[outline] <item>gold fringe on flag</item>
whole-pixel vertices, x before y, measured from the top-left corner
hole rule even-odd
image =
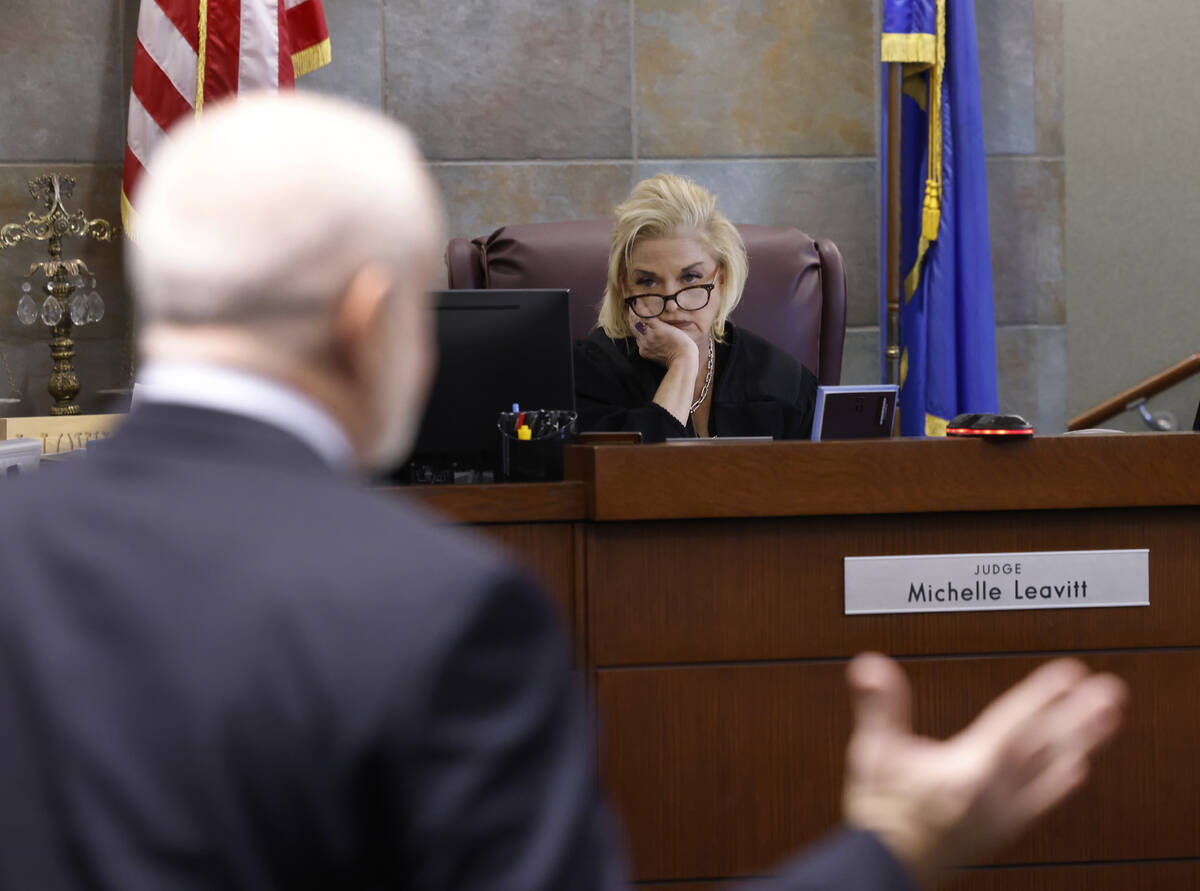
[[[916,33],[883,33],[881,40],[881,62],[921,63],[932,65],[936,59],[936,36],[932,34]]]
[[[929,76],[929,102],[927,115],[929,124],[928,170],[923,212],[922,237],[931,242],[937,240],[940,223],[942,177],[942,132],[941,103],[942,87],[945,64],[946,20],[946,0],[937,0],[936,24],[937,40],[935,61]]]
[[[942,143],[943,129],[941,102],[945,63],[946,23],[946,0],[936,0],[936,34],[883,34],[883,61],[904,62],[904,93],[918,102],[928,117],[927,177],[922,204],[922,223],[916,259],[904,280],[905,301],[911,299],[919,285],[924,260],[931,244],[937,240],[941,217],[942,167]]]
[[[138,215],[125,193],[124,189],[121,190],[121,207],[122,227],[125,234],[136,244],[138,241]]]
[[[198,118],[201,114],[203,105],[206,61],[207,37],[207,22],[208,0],[199,0],[198,43],[198,59],[196,89],[195,113]]]
[[[292,54],[293,71],[296,78],[303,76],[331,62],[331,40],[327,38],[322,41],[308,48]]]

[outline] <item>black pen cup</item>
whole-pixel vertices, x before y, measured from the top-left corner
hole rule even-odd
[[[563,479],[563,452],[565,445],[574,440],[576,432],[576,413],[571,411],[553,410],[533,410],[525,412],[501,412],[497,424],[501,442],[499,481],[520,482],[558,481]]]

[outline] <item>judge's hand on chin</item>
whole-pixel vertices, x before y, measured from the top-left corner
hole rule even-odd
[[[629,320],[640,355],[665,367],[669,368],[677,362],[692,359],[699,361],[699,352],[695,342],[684,332],[658,318],[644,319],[637,316],[630,311]]]
[[[849,664],[848,677],[854,702],[855,726],[848,748],[843,803],[848,824],[874,832],[923,887],[931,885],[941,870],[974,861],[1010,841],[1084,782],[1090,756],[1117,731],[1126,694],[1125,684],[1113,675],[1092,673],[1077,660],[1061,659],[1043,665],[988,706],[971,725],[949,740],[939,741],[912,734],[909,681],[895,662],[878,654],[863,654]]]

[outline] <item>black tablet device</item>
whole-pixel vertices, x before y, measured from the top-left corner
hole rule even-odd
[[[811,436],[813,441],[891,437],[899,388],[895,385],[847,385],[843,386],[819,386]]]

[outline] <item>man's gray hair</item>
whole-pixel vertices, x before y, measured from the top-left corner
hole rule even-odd
[[[399,272],[417,251],[430,251],[441,232],[437,204],[413,140],[403,126],[348,103],[311,94],[260,93],[218,105],[173,129],[154,157],[135,195],[137,246],[129,249],[131,275],[143,324],[227,326],[268,331],[297,324],[315,333],[354,274],[367,263],[378,262]]]

